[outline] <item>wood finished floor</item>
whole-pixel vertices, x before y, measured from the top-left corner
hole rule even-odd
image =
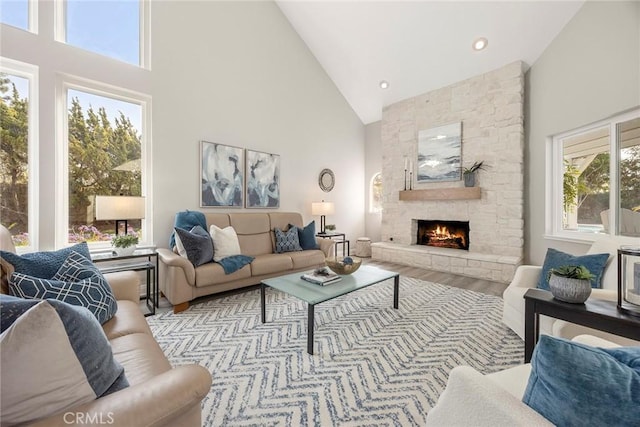
[[[474,291],[501,297],[503,292],[506,288],[507,284],[481,279],[414,267],[388,262],[373,260],[370,258],[363,258],[363,265],[370,265],[396,272],[403,276],[409,277],[432,282]],[[232,293],[243,292],[247,290],[256,289],[257,285],[238,290],[234,290],[226,292],[198,298],[191,303],[194,304],[212,299],[223,297]],[[161,297],[159,307],[155,312],[158,313],[169,311],[172,307],[166,298]],[[144,301],[141,301],[141,308],[144,307]]]

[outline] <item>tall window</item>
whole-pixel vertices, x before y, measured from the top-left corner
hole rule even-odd
[[[0,0],[0,22],[9,25],[26,30],[29,30],[29,0]]]
[[[36,210],[32,206],[35,201],[35,182],[37,178],[35,166],[35,143],[34,138],[36,126],[35,109],[36,102],[32,102],[32,95],[37,76],[37,69],[13,61],[3,60],[0,69],[0,220],[10,231],[15,246],[21,249],[27,249],[35,243],[31,235],[36,223],[35,216]]]
[[[550,211],[548,228],[554,235],[575,236],[584,236],[595,233],[604,233],[635,237],[640,236],[640,109],[592,125],[559,135],[553,138],[551,150],[552,154],[553,188],[548,204]]]
[[[142,130],[144,101],[127,100],[116,95],[110,96],[93,92],[86,88],[67,87],[68,191],[68,243],[86,241],[90,243],[104,241],[110,241],[115,233],[115,221],[95,221],[95,196],[141,196],[143,192],[143,134]],[[137,233],[141,238],[143,225],[140,220],[129,221],[129,233]]]
[[[65,36],[61,39],[69,44],[135,65],[142,65],[141,35],[144,25],[141,19],[144,2],[137,0],[114,0],[110,1],[98,0],[67,0],[64,4]]]
[[[373,177],[370,184],[370,213],[378,213],[382,212],[382,177],[381,173],[376,173]]]

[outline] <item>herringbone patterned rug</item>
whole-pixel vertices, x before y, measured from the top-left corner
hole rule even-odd
[[[267,287],[267,324],[260,323],[260,290],[253,290],[194,305],[184,312],[175,315],[170,312],[147,318],[160,345],[173,365],[196,363],[203,365],[213,374],[213,385],[203,404],[203,421],[207,426],[423,426],[427,413],[445,387],[449,371],[460,364],[469,365],[486,374],[522,363],[523,343],[513,332],[501,323],[502,300],[497,297],[409,278],[401,277],[399,310],[392,309],[392,280],[387,281],[316,306],[315,356],[306,354],[306,303]]]

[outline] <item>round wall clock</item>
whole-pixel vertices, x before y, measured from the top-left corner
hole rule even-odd
[[[319,185],[322,190],[326,192],[330,192],[333,188],[335,184],[335,177],[333,172],[329,169],[324,168],[319,175]]]

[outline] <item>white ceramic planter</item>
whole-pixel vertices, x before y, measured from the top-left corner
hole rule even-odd
[[[124,248],[119,248],[121,247],[115,248],[116,247],[113,248],[117,255],[120,256],[128,256],[133,254],[133,253],[136,249],[136,245],[134,245]]]

